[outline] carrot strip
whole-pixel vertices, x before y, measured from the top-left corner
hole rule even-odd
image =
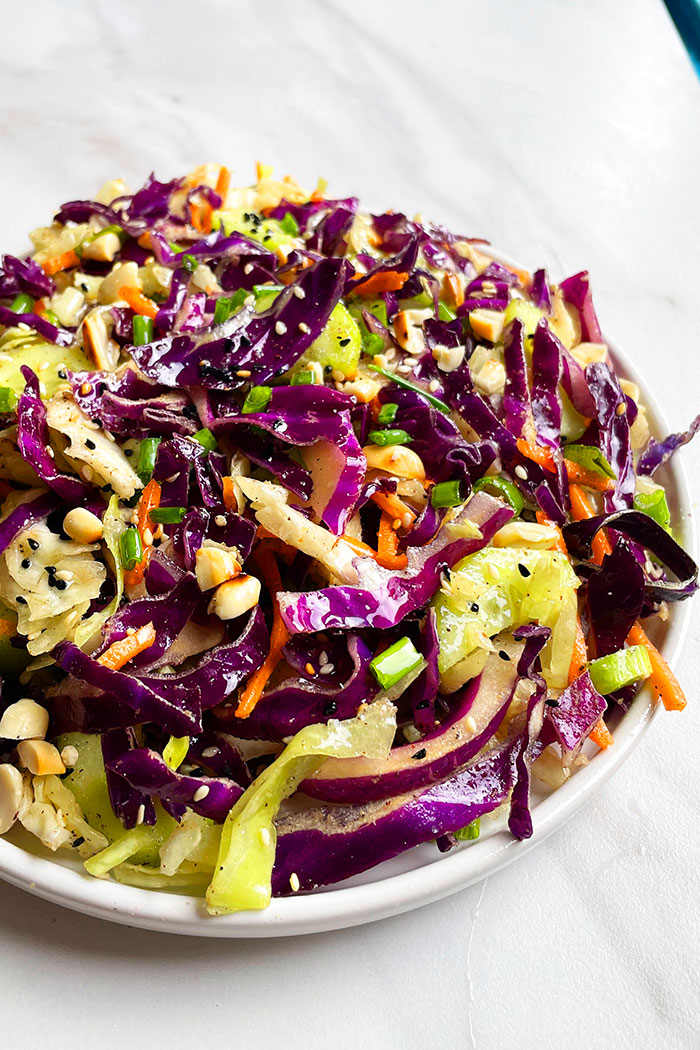
[[[13,637],[17,632],[15,623],[11,620],[0,618],[0,637]]]
[[[230,184],[230,171],[226,166],[221,166],[215,189],[216,193],[222,198],[222,206],[227,196]]]
[[[596,515],[596,510],[578,485],[570,484],[570,495],[573,515],[576,520],[588,519]],[[606,555],[610,554],[612,549],[610,544],[602,529],[596,535],[592,542],[593,556],[594,563],[600,565]]]
[[[565,459],[565,464],[568,480],[570,484],[582,485],[600,492],[611,491],[614,487],[614,482],[609,478],[598,475],[571,461]]]
[[[238,505],[233,478],[229,476],[223,476],[223,503],[227,510],[238,511]]]
[[[393,520],[399,519],[403,526],[403,518],[407,513],[410,517],[410,526],[416,521],[416,514],[399,497],[394,494],[375,493],[370,498],[380,509],[390,515]]]
[[[377,561],[386,567],[401,570],[407,567],[407,555],[399,553],[399,538],[392,526],[393,519],[385,510],[381,516],[378,531],[378,554]]]
[[[601,749],[603,750],[615,743],[613,737],[603,719],[601,718],[591,731],[588,738]]]
[[[280,659],[282,649],[290,635],[281,617],[277,595],[282,589],[282,582],[276,562],[271,553],[259,549],[256,553],[256,560],[262,576],[272,598],[273,618],[269,652],[261,667],[250,677],[241,694],[235,714],[240,718],[246,718],[251,714],[263,693],[264,689]]]
[[[543,510],[536,510],[536,519],[539,524],[547,526],[557,531],[557,538],[555,548],[560,553],[568,554],[568,551],[561,530],[556,523],[549,518]]]
[[[573,682],[585,668],[588,657],[586,641],[581,622],[577,616],[576,633],[568,677],[569,685]]]
[[[142,542],[145,546],[149,546],[145,540],[145,534],[147,529],[153,530],[154,523],[150,520],[150,513],[160,505],[161,493],[161,486],[155,479],[151,479],[143,490],[141,498],[139,502],[137,514],[137,526]]]
[[[550,472],[555,472],[555,468],[552,450],[544,446],[532,443],[523,438],[519,438],[516,443],[519,451],[524,456]]]
[[[133,658],[153,645],[156,639],[156,633],[152,621],[130,634],[115,642],[98,658],[97,662],[113,670],[118,670]]]
[[[359,296],[374,296],[382,292],[391,291],[397,291],[403,287],[409,276],[407,272],[384,271],[373,275],[366,280],[361,287],[352,290]],[[362,280],[365,275],[357,274],[352,279],[356,281]]]
[[[380,565],[387,568],[402,569],[406,567],[407,561],[405,556],[398,555],[394,556],[390,555],[383,555],[375,550],[370,546],[359,540],[344,533],[340,538],[360,554],[360,555],[373,558]]]
[[[680,711],[685,708],[687,701],[679,682],[662,656],[647,636],[638,620],[631,629],[627,637],[627,643],[633,645],[643,645],[649,656],[652,668],[652,673],[649,679],[650,684],[661,700],[666,710]]]
[[[70,250],[48,260],[41,264],[45,274],[52,275],[58,272],[79,265],[79,258],[74,250]]]
[[[119,297],[125,301],[138,314],[155,319],[159,308],[157,304],[152,300],[148,298],[135,288],[128,286],[122,286],[118,292]]]

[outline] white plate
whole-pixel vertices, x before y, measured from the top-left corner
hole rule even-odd
[[[261,912],[246,912],[214,918],[207,915],[200,899],[131,887],[87,876],[79,863],[61,855],[49,856],[32,851],[37,840],[20,834],[21,845],[0,838],[0,876],[20,888],[77,911],[129,925],[180,934],[215,937],[265,937],[295,935],[343,928],[392,916],[429,903],[476,882],[523,855],[566,822],[630,755],[655,716],[657,705],[646,688],[639,693],[628,712],[614,726],[615,746],[593,755],[592,760],[559,789],[533,804],[534,835],[527,841],[516,841],[496,823],[478,840],[442,854],[429,842],[342,884],[310,894],[273,900],[269,908]],[[659,477],[666,483],[675,520],[682,523],[684,544],[692,555],[695,549],[688,481],[678,457]],[[654,635],[668,661],[672,663],[686,636],[690,611],[689,603],[678,604],[663,632]],[[618,369],[641,386],[654,432],[663,435],[669,431],[652,397],[645,391],[640,378],[621,352],[612,350]]]

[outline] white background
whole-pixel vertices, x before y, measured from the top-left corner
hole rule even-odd
[[[90,195],[109,177],[122,176],[136,187],[153,168],[163,180],[206,160],[226,162],[241,183],[250,182],[257,158],[312,185],[321,173],[338,196],[357,192],[369,206],[423,212],[468,235],[483,235],[529,268],[545,263],[555,278],[588,266],[603,326],[640,365],[673,426],[685,425],[700,408],[698,294],[699,271],[700,87],[660,0],[429,0],[302,0],[243,2],[36,2],[3,5],[0,69],[0,209],[4,247],[21,250],[26,230],[49,219],[60,201]],[[698,1047],[700,1023],[697,943],[700,893],[698,832],[698,616],[677,670],[689,689],[687,712],[661,716],[631,760],[567,827],[505,871],[442,903],[364,928],[285,941],[209,942],[138,931],[86,919],[0,884],[0,1005],[7,1048],[209,1047],[468,1048]],[[682,453],[692,474],[700,467],[700,446]]]

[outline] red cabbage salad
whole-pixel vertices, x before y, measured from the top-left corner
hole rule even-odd
[[[60,208],[51,225],[32,231],[33,254],[2,257],[0,280],[0,833],[36,836],[49,851],[68,850],[93,876],[204,897],[211,914],[266,907],[272,898],[339,882],[424,842],[445,851],[479,837],[483,818],[502,819],[518,840],[532,835],[532,784],[553,790],[614,739],[611,730],[643,684],[672,711],[685,706],[682,690],[646,630],[696,590],[697,566],[681,546],[665,490],[653,475],[700,425],[660,441],[652,436],[639,388],[616,372],[597,320],[586,271],[559,282],[497,261],[487,243],[394,211],[367,214],[355,198],[331,199],[322,181],[313,193],[259,165],[255,185],[236,190],[225,167],[209,165],[163,184],[152,177],[134,194],[119,180]]]

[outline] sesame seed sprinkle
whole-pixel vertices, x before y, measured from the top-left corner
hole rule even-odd
[[[243,271],[245,275],[248,275],[253,272],[254,268],[253,264],[249,262],[244,266]]]
[[[293,872],[290,876],[289,880],[290,886],[293,892],[298,892],[300,888],[300,881],[297,873]]]
[[[266,847],[270,845],[271,841],[271,837],[269,829],[266,827],[262,827],[260,830],[259,835],[261,843]]]
[[[336,666],[332,663],[329,662],[324,664],[320,667],[319,672],[321,675],[325,675],[330,674],[334,671],[335,667]]]
[[[217,514],[214,519],[217,526],[222,527],[226,525],[226,519],[225,515],[221,514]]]
[[[138,808],[136,819],[136,825],[142,825],[144,821],[145,817],[145,804],[142,803]]]
[[[277,335],[284,335],[287,331],[287,327],[285,323],[281,321],[277,321],[275,324],[275,331]]]
[[[298,329],[301,333],[306,334],[310,332],[310,326],[304,322],[299,322]]]
[[[304,299],[306,294],[303,288],[297,285],[293,289],[293,294],[296,298],[300,299]]]
[[[412,516],[408,511],[403,515],[401,523],[404,529],[409,529],[411,525],[412,521]]]
[[[519,464],[515,468],[514,472],[521,480],[526,480],[528,476],[526,468]]]
[[[429,384],[429,391],[434,393],[436,391],[440,388],[440,383],[437,379],[433,379]]]
[[[207,797],[210,789],[207,785],[201,785],[194,793],[193,797],[193,801],[197,802],[201,801]]]
[[[212,746],[207,748],[202,751],[202,758],[210,758],[216,756],[219,752],[219,748],[215,746]]]

